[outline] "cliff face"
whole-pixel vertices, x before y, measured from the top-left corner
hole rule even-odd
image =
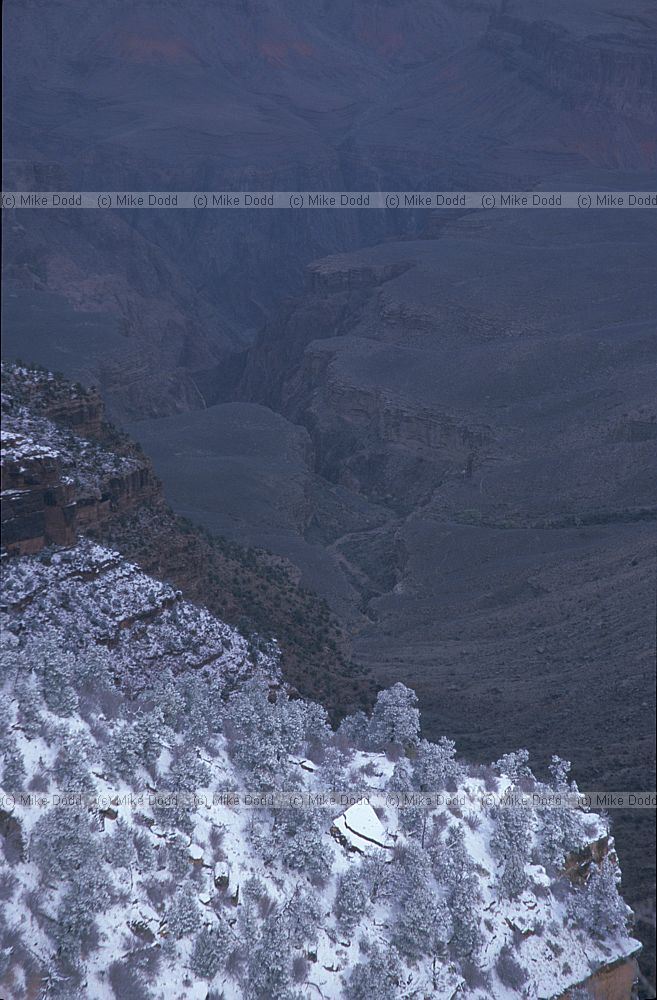
[[[586,4],[579,4],[576,11],[557,4],[549,11],[550,19],[545,18],[546,11],[535,4],[520,3],[512,0],[493,16],[481,44],[503,54],[509,66],[529,81],[562,99],[567,107],[588,111],[604,107],[611,113],[627,115],[639,121],[654,122],[657,85],[657,60],[650,36],[657,26],[657,18],[648,5],[633,3],[621,11],[603,11]]]
[[[160,496],[161,489],[147,458],[123,440],[121,454],[105,448],[113,439],[103,422],[102,402],[96,391],[73,385],[46,373],[3,366],[2,511],[3,544],[8,554],[34,554],[47,545],[71,545],[80,533],[100,532],[109,519]]]

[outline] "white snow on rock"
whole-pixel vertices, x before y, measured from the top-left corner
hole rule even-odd
[[[394,846],[394,841],[384,828],[374,809],[367,800],[364,799],[350,807],[333,821],[333,826],[341,838],[357,851],[364,852],[370,849],[377,849],[392,850]]]

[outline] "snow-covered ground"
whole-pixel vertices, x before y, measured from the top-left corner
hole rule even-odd
[[[381,1000],[552,998],[639,947],[624,926],[626,907],[610,892],[616,922],[603,933],[575,915],[595,912],[589,888],[572,886],[543,855],[547,836],[543,813],[512,814],[524,843],[519,847],[491,802],[520,781],[500,767],[484,776],[458,762],[448,741],[438,747],[419,740],[413,694],[399,684],[379,702],[371,720],[355,717],[335,734],[319,706],[287,698],[274,656],[258,656],[237,632],[103,547],[84,540],[75,548],[7,561],[3,585],[2,748],[4,755],[2,814],[5,855],[0,871],[2,945],[0,983],[17,1000],[31,996],[35,976],[49,997],[122,1000],[126,997],[203,1000],[209,995],[230,1000],[296,1000],[302,998]],[[429,809],[406,810],[400,804],[402,791],[422,784],[421,765],[443,780],[444,801]],[[577,815],[572,848],[607,836],[603,818]],[[255,792],[282,796],[288,807],[252,807],[247,797]],[[504,880],[507,861],[522,888],[511,894]],[[398,738],[395,752],[375,748],[386,732]],[[161,795],[196,795],[174,809]],[[56,809],[55,795],[86,795]]]

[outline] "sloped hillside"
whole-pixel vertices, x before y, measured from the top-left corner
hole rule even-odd
[[[124,434],[105,421],[102,402],[97,393],[44,370],[3,364],[2,511],[3,545],[8,555],[37,553],[52,545],[73,545],[80,534],[107,543],[160,579],[232,624],[257,644],[263,636],[278,637],[286,679],[303,693],[321,698],[337,715],[372,703],[373,689],[367,674],[350,660],[348,643],[326,603],[301,586],[285,560],[208,535],[172,513],[162,498],[161,487],[145,454]]]
[[[84,541],[77,546],[10,560],[5,572],[2,665],[2,729],[0,991],[18,1000],[29,998],[291,1000],[314,997],[350,1000],[420,1000],[461,997],[476,1000],[592,996],[630,1000],[637,943],[629,935],[629,909],[617,894],[618,865],[605,820],[567,808],[531,809],[526,797],[569,790],[568,763],[553,757],[551,786],[535,782],[523,751],[512,752],[488,768],[465,766],[448,738],[433,744],[420,738],[416,695],[400,683],[379,694],[371,718],[356,712],[334,730],[320,705],[291,696],[280,682],[275,645],[255,651],[233,630],[101,546]]]

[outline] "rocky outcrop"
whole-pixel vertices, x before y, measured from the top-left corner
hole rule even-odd
[[[637,979],[638,969],[637,960],[633,955],[600,968],[588,978],[563,994],[556,1000],[574,1000],[574,990],[584,990],[586,995],[595,1000],[632,1000],[636,997],[635,986]]]
[[[129,469],[103,480],[93,493],[79,493],[66,475],[65,466],[59,456],[29,454],[20,462],[2,457],[2,535],[4,548],[9,555],[35,554],[48,545],[73,545],[78,534],[99,532],[112,515],[128,511],[159,496],[160,486],[147,463],[137,469]]]
[[[1,477],[3,546],[8,555],[35,554],[48,545],[73,545],[79,533],[98,533],[111,516],[125,512],[160,496],[161,488],[146,457],[103,423],[102,402],[97,392],[55,378],[48,373],[3,365],[3,420]],[[103,444],[116,444],[119,453],[107,451]]]
[[[606,835],[578,850],[567,855],[564,868],[566,876],[576,885],[584,884],[588,879],[592,863],[598,865],[608,856],[614,863],[618,862],[614,847],[614,839]]]
[[[348,292],[360,288],[373,288],[403,273],[413,265],[407,262],[397,262],[378,264],[366,261],[359,265],[355,265],[353,257],[346,255],[336,255],[313,263],[306,270],[306,286],[308,291],[319,293],[342,291]]]
[[[38,446],[15,435],[8,438],[3,433],[3,451],[8,447],[15,449],[21,445],[31,447],[31,451],[17,459],[7,459],[4,455],[1,468],[2,502],[2,543],[9,554],[27,555],[37,553],[47,544],[69,545],[74,543],[76,535],[76,507],[72,485],[65,482],[60,457],[49,453],[40,453]]]
[[[622,15],[593,11],[582,28],[577,17],[561,22],[558,13],[552,21],[545,18],[546,12],[537,8],[532,18],[530,5],[511,2],[492,18],[489,29],[482,39],[482,46],[500,51],[523,78],[561,97],[571,107],[591,112],[596,106],[654,123],[657,97],[657,56],[648,38],[655,27],[655,15],[637,5]]]

